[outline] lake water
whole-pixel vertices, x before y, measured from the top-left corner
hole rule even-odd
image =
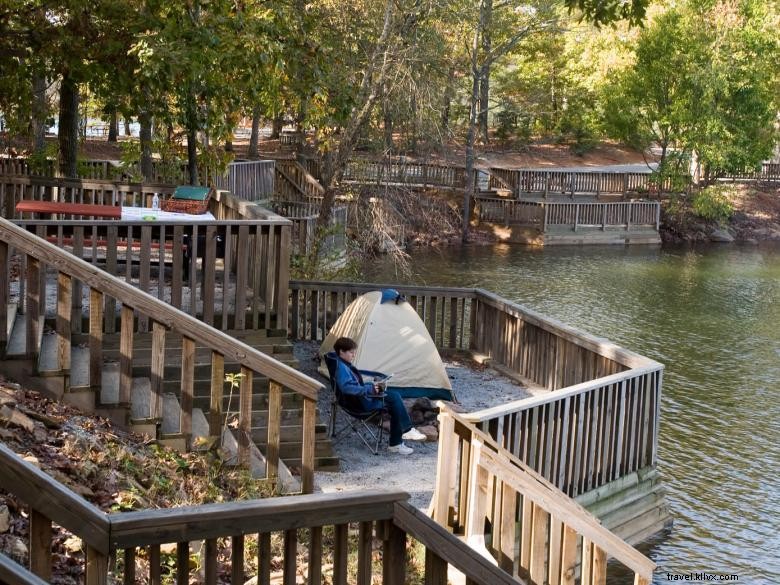
[[[672,532],[640,548],[658,564],[654,584],[669,583],[666,573],[734,574],[750,585],[780,583],[780,317],[780,246],[726,246],[701,248],[599,247],[531,249],[517,246],[500,245],[417,251],[412,256],[414,275],[399,277],[391,264],[383,260],[366,269],[367,282],[482,287],[666,364],[658,462],[674,518]]]

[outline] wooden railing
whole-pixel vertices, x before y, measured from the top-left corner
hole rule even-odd
[[[658,231],[660,223],[660,203],[655,201],[609,202],[572,202],[533,201],[478,196],[474,199],[476,203],[476,214],[479,221],[501,222],[505,225],[514,224],[536,227],[544,232],[550,229],[563,228],[575,231],[582,229],[597,229],[604,230],[616,227],[627,230],[639,227],[650,227]]]
[[[275,163],[276,175],[274,198],[283,201],[319,201],[324,195],[324,189],[318,181],[299,163],[293,160],[277,159]]]
[[[169,185],[135,184],[98,180],[81,180],[61,179],[32,176],[0,176],[0,216],[10,219],[21,217],[15,210],[16,205],[20,200],[53,201],[118,206],[151,207],[153,197],[156,193],[161,199],[174,192],[174,187]]]
[[[748,180],[771,181],[780,181],[780,163],[772,162],[763,162],[760,170],[741,173],[725,173],[719,176],[720,179],[727,180]]]
[[[508,169],[492,167],[488,170],[491,176],[490,187],[496,189],[511,188],[514,198],[525,195],[544,196],[554,195],[601,194],[624,194],[632,192],[668,191],[674,187],[675,177],[666,177],[663,184],[657,184],[658,178],[650,173],[553,170],[527,169]]]
[[[511,575],[532,583],[602,585],[606,584],[608,556],[634,571],[636,585],[650,585],[654,563],[601,525],[598,520],[529,467],[505,451],[488,436],[440,402],[439,449],[435,490],[432,505],[432,515],[437,522],[463,537],[473,547],[483,550]]]
[[[224,175],[209,177],[204,170],[200,174],[200,183],[214,186],[215,188],[229,191],[239,198],[252,201],[271,197],[274,192],[274,160],[262,160],[260,161],[233,161],[229,163]],[[79,162],[80,179],[69,180],[72,184],[78,181],[112,181],[124,186],[128,169],[123,168],[117,160],[88,160]],[[61,181],[61,178],[56,178],[56,168],[55,161],[45,161],[43,172],[34,174],[26,158],[10,158],[0,157],[0,177],[40,175]],[[189,184],[189,177],[186,163],[175,169],[174,176],[168,178],[176,184]],[[158,162],[153,162],[154,182],[160,183],[164,182],[163,173]],[[135,175],[140,171],[135,167],[131,169]]]
[[[237,198],[249,201],[256,201],[272,197],[274,192],[275,176],[275,160],[262,160],[260,161],[234,161],[229,164],[225,175],[214,177],[213,186],[219,189],[228,191]]]
[[[469,582],[481,585],[516,585],[516,580],[407,503],[407,493],[378,489],[367,491],[296,496],[167,509],[105,514],[0,444],[0,487],[29,505],[29,567],[42,581],[51,580],[53,522],[82,540],[85,553],[83,582],[89,585],[102,585],[109,582],[135,583],[136,578],[159,583],[163,575],[183,584],[196,576],[190,564],[191,542],[204,541],[201,552],[202,577],[208,585],[217,583],[218,560],[229,569],[231,583],[244,583],[250,576],[244,568],[250,563],[257,567],[255,574],[258,584],[272,583],[272,569],[280,570],[283,584],[295,583],[297,573],[305,571],[308,583],[322,583],[324,578],[335,584],[380,582],[384,585],[404,585],[407,573],[423,574],[428,585],[446,585],[448,563],[467,576]],[[40,585],[40,580],[27,578],[24,571],[0,554],[0,576],[12,575],[11,584]],[[415,567],[406,547],[409,539],[424,549],[424,567]],[[373,536],[381,542],[381,567],[373,563]],[[162,559],[161,544],[176,543],[176,556]],[[139,552],[145,556],[149,574],[136,574]],[[229,539],[229,556],[219,543]],[[122,562],[108,563],[113,554],[121,558]],[[299,553],[299,537],[306,553]],[[350,556],[357,560],[352,567],[348,564]],[[297,564],[301,555],[304,565]]]
[[[131,405],[132,395],[134,321],[146,323],[145,330],[152,331],[150,376],[152,396],[148,419],[159,420],[162,416],[164,369],[175,365],[181,372],[179,398],[181,406],[180,432],[187,440],[192,432],[193,396],[197,348],[210,354],[210,416],[212,423],[211,434],[219,437],[222,413],[225,361],[238,364],[243,375],[240,386],[238,435],[240,461],[248,463],[251,426],[268,426],[267,476],[274,479],[278,472],[282,395],[284,387],[301,395],[303,399],[302,459],[301,480],[303,492],[310,492],[313,486],[316,404],[320,383],[175,307],[120,280],[51,243],[5,220],[0,219],[0,268],[7,270],[11,256],[16,253],[23,258],[21,272],[25,285],[19,294],[18,307],[24,309],[26,320],[25,355],[35,363],[40,352],[41,333],[47,300],[45,275],[48,269],[56,274],[57,290],[56,327],[59,370],[66,371],[70,368],[72,333],[79,331],[84,316],[89,324],[89,386],[98,390],[102,383],[104,320],[119,306],[119,405]],[[252,382],[254,375],[270,379],[269,402],[266,421],[252,420]],[[10,295],[10,281],[4,278],[0,285],[0,351],[5,349]],[[239,241],[248,239],[248,228],[239,233]],[[89,289],[86,300],[82,300],[82,291]]]
[[[406,296],[424,321],[439,350],[467,350],[487,357],[495,368],[549,393],[467,415],[469,420],[491,435],[502,447],[531,467],[569,496],[575,496],[645,467],[656,465],[663,366],[658,363],[481,289],[291,281],[290,331],[293,338],[322,340],[349,303],[362,293],[392,287]]]
[[[275,200],[270,204],[274,212],[284,217],[292,222],[291,235],[291,252],[300,255],[308,254],[316,238],[316,224],[318,219],[320,204],[316,201],[283,201]],[[348,218],[348,205],[337,205],[332,208],[328,232],[324,238],[320,249],[321,253],[327,256],[344,253],[346,244],[346,230]]]
[[[363,159],[353,158],[348,161],[344,169],[343,180],[361,183],[395,184],[443,187],[454,189],[464,189],[466,182],[465,170],[463,167],[446,165],[410,162],[374,161]]]
[[[220,329],[286,329],[287,315],[291,222],[257,205],[237,199],[227,192],[219,192],[209,206],[217,221],[154,221],[18,220],[19,224],[115,275],[122,269],[125,280]],[[0,206],[11,218],[16,216],[15,205],[20,199],[61,200],[105,205],[150,206],[154,192],[164,196],[172,192],[172,187],[120,184],[108,182],[77,182],[31,177],[0,177]],[[114,307],[107,307],[107,326],[111,327]],[[137,324],[139,331],[146,331],[147,321],[141,318]],[[78,289],[73,300],[75,306],[83,302]]]

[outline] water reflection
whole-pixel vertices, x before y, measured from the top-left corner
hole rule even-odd
[[[430,285],[483,287],[666,364],[658,466],[665,483],[676,524],[670,535],[642,547],[659,565],[655,583],[667,583],[666,573],[707,572],[737,574],[741,583],[767,584],[780,582],[780,481],[780,404],[776,398],[780,366],[780,248],[771,246],[751,247],[728,246],[699,248],[604,247],[531,249],[503,245],[494,247],[473,247],[413,253],[414,276],[399,279],[387,264],[379,263],[366,268],[366,279],[376,282],[410,282]]]

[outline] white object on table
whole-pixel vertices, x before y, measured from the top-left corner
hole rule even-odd
[[[180,222],[198,222],[217,221],[211,212],[196,215],[192,214],[162,211],[158,209],[143,207],[123,207],[121,217],[122,221],[143,221],[147,218],[155,217],[154,221],[153,219],[146,220],[152,222],[156,221],[161,222],[165,221]]]

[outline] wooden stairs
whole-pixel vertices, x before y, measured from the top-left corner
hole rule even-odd
[[[102,345],[103,364],[99,376],[91,376],[89,334],[72,332],[70,358],[58,355],[59,342],[53,318],[42,319],[32,353],[26,347],[27,318],[13,302],[8,307],[8,340],[5,359],[0,361],[0,371],[32,389],[42,391],[84,411],[107,417],[117,424],[156,439],[161,443],[184,451],[194,443],[197,436],[208,436],[210,423],[211,349],[195,346],[192,437],[181,434],[182,410],[180,405],[181,365],[181,335],[167,335],[163,375],[163,414],[161,419],[150,418],[151,402],[152,333],[134,333],[133,345],[131,402],[127,405],[119,403],[120,369],[120,334],[104,334]],[[303,398],[297,392],[284,390],[282,394],[279,456],[289,469],[301,467],[302,415]],[[228,333],[266,354],[291,367],[298,366],[284,332],[274,330],[243,330]],[[251,436],[260,453],[266,453],[268,432],[269,379],[255,374],[253,378]],[[315,470],[337,471],[340,461],[335,455],[324,423],[317,423],[315,431]],[[220,426],[239,416],[239,391],[225,384],[221,420],[213,422]],[[225,360],[224,374],[238,373],[241,365]],[[280,470],[280,476],[284,478],[285,470]]]

